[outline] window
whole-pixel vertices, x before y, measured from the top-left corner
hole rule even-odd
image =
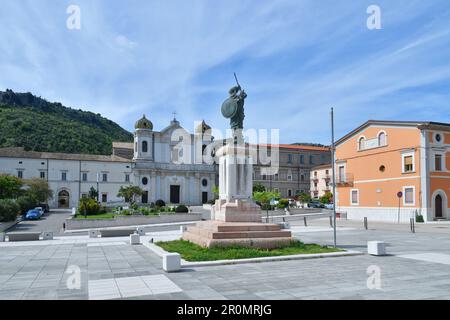
[[[102,195],[101,199],[102,203],[106,203],[107,201],[107,193],[102,193]]]
[[[262,180],[266,180],[266,175],[264,174],[262,174]]]
[[[293,175],[289,174],[288,173],[287,178],[288,181],[292,181],[292,176]]]
[[[311,155],[309,157],[309,162],[310,164],[314,164],[314,157],[315,156]]]
[[[436,142],[440,143],[442,139],[441,135],[440,134],[436,134],[435,137]]]
[[[102,176],[102,180],[103,182],[107,182],[108,181],[107,177],[107,173],[103,173]]]
[[[274,180],[278,180],[279,178],[279,174],[277,174],[279,173],[275,174]]]
[[[300,180],[303,181],[304,181],[305,178],[303,174],[300,176]]]
[[[364,143],[365,139],[364,137],[360,137],[358,141],[358,150],[364,150]]]
[[[292,154],[288,154],[288,164],[292,164]]]
[[[327,175],[329,175],[329,170],[326,170],[325,173]]]
[[[387,144],[386,141],[386,133],[384,132],[380,132],[378,136],[378,146],[385,146]]]
[[[148,152],[148,145],[147,141],[142,141],[142,152],[144,153]]]
[[[317,171],[314,172],[314,177],[317,177]]]
[[[88,194],[86,193],[82,193],[81,196],[83,199],[87,199],[88,198]]]
[[[17,175],[18,173],[18,178],[23,178],[23,171],[22,170],[18,170]]]
[[[202,186],[205,187],[208,185],[208,180],[206,179],[202,179]]]
[[[45,172],[41,171],[40,173],[40,177],[41,179],[45,179]]]
[[[299,158],[299,160],[300,164],[304,164],[304,155],[300,155]]]
[[[87,181],[87,174],[88,173],[84,172],[82,174],[82,181]]]
[[[125,174],[125,182],[130,182],[130,175],[129,174]]]
[[[147,177],[143,177],[142,179],[142,183],[143,185],[147,185],[148,183],[148,178]]]
[[[442,155],[440,154],[435,154],[435,171],[442,171]]]
[[[314,182],[314,186],[316,189],[318,185],[317,182]]]
[[[410,205],[410,206],[415,204],[415,187],[411,186],[408,186],[403,188],[403,195],[404,193],[403,200],[403,204],[406,206]]]
[[[290,189],[288,189],[288,197],[292,197],[292,190]]]
[[[67,179],[67,173],[66,172],[62,172],[61,175],[61,179],[62,181],[66,181]]]
[[[345,166],[339,166],[338,169],[338,182],[345,182]]]
[[[414,155],[412,154],[404,154],[403,156],[402,154],[403,168],[403,173],[407,173],[415,171],[414,170]]]
[[[354,205],[358,205],[359,203],[359,190],[357,189],[352,189],[351,192],[351,204]]]

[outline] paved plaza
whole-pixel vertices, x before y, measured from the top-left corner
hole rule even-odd
[[[388,243],[388,256],[380,257],[365,255],[342,257],[187,268],[175,273],[164,273],[161,259],[143,245],[130,246],[126,238],[90,239],[85,236],[59,237],[50,241],[11,243],[0,243],[0,299],[306,299],[448,299],[450,295],[450,224],[418,226],[416,234],[410,233],[407,225],[370,224],[368,230],[362,229],[362,223],[339,221],[338,234],[338,243],[340,247],[366,252],[367,240],[381,240]],[[292,222],[292,230],[295,236],[305,242],[332,244],[332,231],[325,220],[317,220],[305,227],[300,223]],[[380,288],[369,289],[367,281],[370,276],[367,268],[380,270]],[[177,236],[179,230],[150,232],[145,239],[169,239]],[[73,280],[74,270],[79,271],[79,289],[71,288],[77,284]]]

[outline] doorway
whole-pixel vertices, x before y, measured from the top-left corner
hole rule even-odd
[[[202,192],[202,204],[206,204],[208,201],[208,192]]]
[[[141,201],[142,203],[147,204],[148,202],[148,191],[144,191],[142,194]]]
[[[65,190],[61,190],[58,194],[58,208],[69,208],[70,200],[69,192]]]
[[[170,203],[176,204],[180,203],[180,186],[178,185],[170,185]]]
[[[435,218],[443,218],[443,210],[442,205],[443,203],[441,195],[437,194],[435,198]]]

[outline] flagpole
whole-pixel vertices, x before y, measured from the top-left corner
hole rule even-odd
[[[333,225],[334,243],[334,247],[338,246],[337,245],[336,240],[336,189],[335,182],[336,184],[335,173],[335,152],[334,131],[334,117],[333,106],[330,113],[331,117],[331,151],[332,171],[332,175],[333,193],[332,197],[333,201]]]

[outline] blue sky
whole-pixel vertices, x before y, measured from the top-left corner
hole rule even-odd
[[[0,11],[0,91],[8,88],[21,92],[29,92],[69,106],[99,113],[131,131],[136,120],[144,113],[151,119],[156,131],[164,128],[171,119],[173,110],[177,112],[177,118],[185,128],[192,131],[195,121],[205,119],[211,126],[223,130],[228,127],[228,121],[220,115],[220,106],[234,82],[233,71],[237,73],[241,84],[247,92],[245,128],[279,128],[281,143],[306,142],[329,143],[329,107],[334,106],[337,138],[369,119],[450,121],[450,5],[449,1],[397,0],[383,1],[317,0],[255,1],[231,0],[166,0],[162,1],[76,0],[2,0]],[[366,28],[367,8],[371,3],[381,7],[381,30],[370,30]],[[81,30],[70,30],[66,27],[67,7],[73,3],[81,8]]]

